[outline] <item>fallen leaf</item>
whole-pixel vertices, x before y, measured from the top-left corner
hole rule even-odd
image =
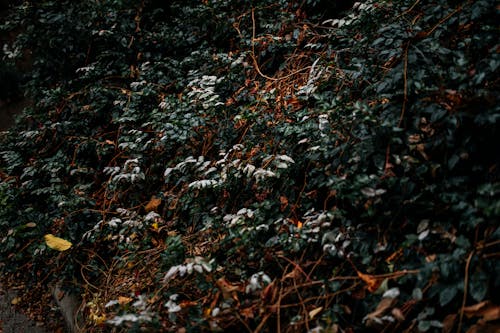
[[[481,317],[485,321],[492,321],[500,319],[500,306],[494,304],[489,301],[484,301],[477,304],[463,308],[463,312],[468,318],[475,317]]]
[[[312,319],[319,313],[323,310],[323,307],[319,307],[315,309],[314,309],[309,312],[309,318]]]
[[[357,272],[358,276],[366,283],[368,287],[367,290],[373,293],[379,288],[383,281],[383,279],[378,278],[372,275],[365,274],[358,271]]]
[[[276,290],[274,281],[273,281],[265,287],[261,293],[261,299],[265,301],[274,299],[275,293],[276,295]]]
[[[380,318],[390,309],[396,304],[397,300],[394,298],[382,298],[382,299],[377,306],[375,310],[364,317],[363,321],[365,321],[367,326],[372,326],[377,323],[380,322]]]
[[[145,209],[146,212],[156,211],[160,205],[163,199],[152,196],[151,200],[146,204]]]
[[[16,297],[12,299],[11,302],[12,305],[16,305],[20,303],[21,302],[21,298],[20,297]]]
[[[130,303],[132,300],[133,299],[129,297],[119,296],[118,298],[118,302],[120,305],[124,305]]]
[[[391,312],[392,316],[397,320],[401,322],[403,322],[405,319],[405,317],[402,311],[398,308],[393,308]]]
[[[451,314],[447,316],[446,316],[443,321],[442,333],[451,333],[454,327],[457,315],[458,314]]]
[[[72,243],[68,241],[50,234],[46,234],[44,237],[47,246],[55,250],[60,251],[65,251],[72,247]]]
[[[27,227],[32,228],[36,227],[36,223],[32,222],[30,222],[24,225]]]
[[[246,319],[253,319],[254,317],[254,312],[252,307],[248,307],[240,310],[240,314]]]
[[[221,291],[224,299],[228,299],[232,297],[234,293],[241,290],[241,287],[237,285],[233,285],[226,280],[224,277],[220,278],[215,282]]]
[[[465,333],[500,333],[500,324],[481,323],[477,323],[469,328],[469,330]]]

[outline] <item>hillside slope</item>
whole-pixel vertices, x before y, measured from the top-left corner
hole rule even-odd
[[[30,285],[32,301],[58,281],[83,298],[78,319],[85,332],[149,330],[153,331],[348,332],[498,332],[499,328],[499,284],[500,156],[496,144],[500,141],[498,4],[493,0],[463,1],[400,0],[362,3],[317,1],[121,1],[28,1],[13,10],[1,30],[23,30],[15,42],[3,45],[3,61],[13,64],[28,51],[33,55],[33,66],[23,79],[26,96],[34,104],[25,110],[14,127],[1,135],[0,148],[0,268],[5,277]]]

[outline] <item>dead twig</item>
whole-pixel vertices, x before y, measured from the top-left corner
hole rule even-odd
[[[460,333],[461,331],[464,313],[464,310],[466,303],[468,291],[469,273],[470,264],[473,257],[475,253],[475,250],[472,250],[469,255],[466,262],[465,272],[464,283],[464,291],[463,296],[462,303],[459,314],[459,320],[457,329],[457,333]]]

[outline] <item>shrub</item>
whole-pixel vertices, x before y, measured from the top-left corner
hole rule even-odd
[[[25,87],[36,104],[23,113],[23,121],[2,137],[2,186],[0,192],[3,270],[27,272],[32,283],[45,283],[62,277],[75,283],[86,302],[83,310],[87,330],[100,331],[105,324],[127,330],[147,328],[166,331],[184,328],[190,331],[224,330],[275,331],[351,330],[430,331],[486,327],[477,308],[495,308],[498,269],[499,157],[491,144],[499,139],[497,15],[493,1],[371,2],[357,3],[341,14],[325,14],[322,2],[262,1],[247,3],[232,1],[187,1],[27,2],[11,14],[10,25],[25,27],[14,47],[31,49],[35,55],[31,77]],[[73,248],[60,254],[48,248],[42,238],[48,232],[72,242]]]

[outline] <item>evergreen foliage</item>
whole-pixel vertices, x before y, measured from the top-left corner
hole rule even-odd
[[[496,146],[500,140],[498,4],[491,0],[465,1],[397,0],[330,6],[329,1],[194,1],[28,1],[12,9],[8,20],[0,28],[5,31],[23,30],[14,42],[3,45],[3,60],[12,62],[29,49],[34,62],[20,82],[34,105],[24,110],[15,127],[2,134],[0,144],[0,255],[2,272],[39,287],[61,279],[69,281],[85,301],[79,316],[87,332],[148,329],[159,331],[230,331],[421,332],[482,329],[494,324],[472,305],[491,309],[498,305],[500,229],[500,155]],[[53,251],[43,240],[48,233],[69,241],[73,247],[63,252]]]

